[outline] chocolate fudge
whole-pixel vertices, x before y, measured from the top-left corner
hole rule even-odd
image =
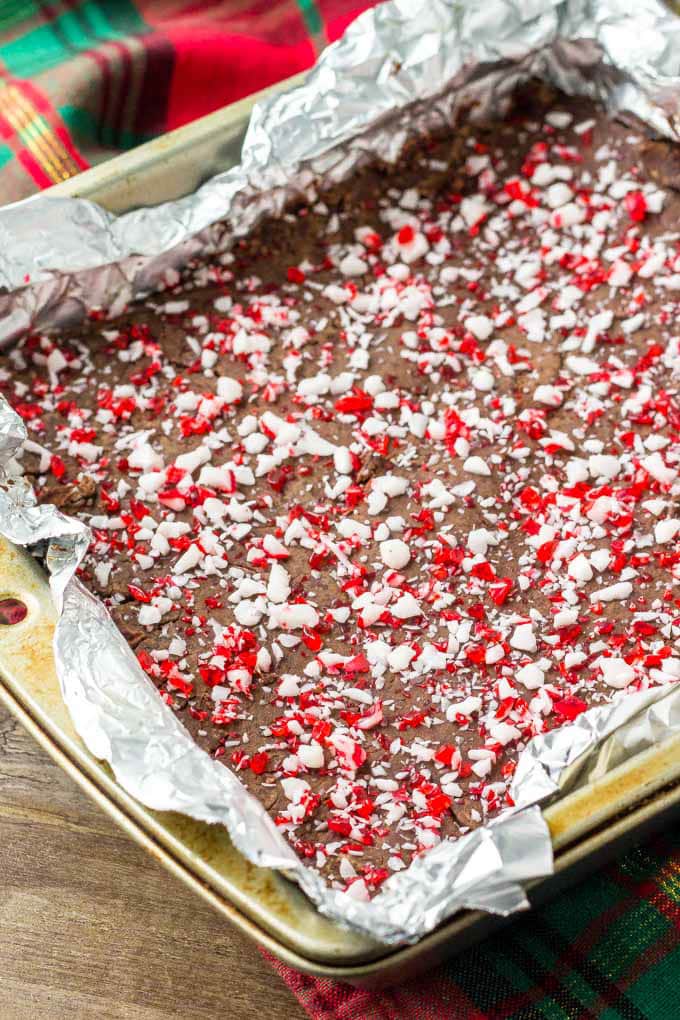
[[[411,144],[396,167],[373,164],[342,185],[263,223],[224,255],[168,279],[166,289],[109,322],[94,311],[83,329],[28,337],[6,355],[0,386],[29,429],[22,462],[40,497],[89,523],[93,538],[80,577],[105,603],[162,697],[206,752],[235,771],[305,860],[350,895],[363,898],[441,839],[454,839],[512,803],[509,791],[518,756],[532,736],[572,723],[586,709],[680,677],[680,326],[680,205],[677,149],[609,118],[594,105],[533,84],[519,93],[502,123],[459,125],[448,134]]]

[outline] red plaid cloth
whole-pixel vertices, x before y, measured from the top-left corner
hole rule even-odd
[[[0,2],[0,196],[7,202],[64,179],[101,160],[310,66],[321,49],[373,0],[208,0],[198,3],[181,0],[25,0],[21,3]],[[572,1020],[591,1017],[672,1020],[680,1015],[680,834],[677,828],[664,839],[639,849],[538,912],[515,921],[507,931],[420,978],[375,994],[303,976],[271,961],[308,1012],[317,1020],[434,1020],[486,1018],[497,1020]]]
[[[311,66],[322,48],[340,35],[350,21],[376,0],[204,0],[201,4],[184,0],[24,0],[20,3],[0,3],[0,195],[7,202],[69,177],[92,164],[174,128]]]
[[[680,831],[677,826],[672,834],[629,852],[623,859],[560,896],[539,911],[520,916],[498,934],[419,977],[377,992],[299,974],[270,957],[271,961],[313,1020],[554,1020],[618,1020],[674,1020],[680,1016]]]

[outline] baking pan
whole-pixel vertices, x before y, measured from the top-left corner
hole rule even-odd
[[[21,599],[29,609],[24,621],[0,628],[0,698],[47,751],[103,809],[141,845],[234,924],[293,968],[358,984],[382,984],[407,977],[484,937],[505,921],[497,917],[470,911],[461,912],[414,945],[393,949],[346,930],[322,917],[292,881],[279,874],[250,865],[232,846],[226,831],[171,813],[154,812],[140,805],[115,783],[110,769],[90,755],[76,734],[60,694],[51,646],[55,615],[44,571],[28,553],[0,540],[0,597]],[[680,814],[680,739],[634,757],[612,773],[545,810],[555,849],[555,874],[528,887],[532,904],[539,903]],[[174,198],[194,190],[205,178],[236,163],[247,121],[256,97],[250,97],[54,187],[50,194],[90,198],[115,213]],[[295,85],[295,78],[268,92]]]
[[[240,929],[292,966],[313,974],[359,983],[377,984],[404,978],[473,943],[503,923],[503,919],[471,911],[464,911],[413,946],[393,950],[345,930],[322,917],[294,884],[276,872],[252,866],[233,848],[225,830],[174,814],[151,811],[134,800],[116,783],[109,768],[91,756],[77,736],[61,696],[53,662],[52,635],[56,616],[44,571],[29,554],[0,539],[0,598],[19,599],[29,609],[23,622],[0,627],[0,698],[53,758],[130,836]],[[676,740],[639,755],[603,779],[545,810],[556,852],[556,875],[532,884],[530,896],[533,903],[540,902],[649,833],[665,825],[674,811],[680,812],[680,742]]]
[[[237,164],[240,159],[241,148],[252,109],[258,101],[299,86],[304,78],[302,74],[287,79],[269,88],[203,117],[90,169],[49,189],[49,196],[86,198],[95,201],[111,212],[119,214],[141,206],[157,204],[179,198],[194,191],[208,178]]]

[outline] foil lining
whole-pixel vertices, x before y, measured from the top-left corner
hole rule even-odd
[[[130,300],[164,284],[167,272],[197,254],[220,249],[250,230],[264,213],[276,213],[296,195],[341,181],[369,159],[396,160],[408,135],[450,124],[461,110],[480,117],[502,114],[504,102],[519,82],[534,75],[551,81],[569,93],[587,94],[618,114],[634,115],[657,133],[678,141],[680,134],[677,82],[680,77],[680,19],[658,0],[639,0],[633,13],[628,0],[393,0],[359,16],[339,42],[326,51],[302,87],[257,107],[252,117],[239,166],[215,176],[193,194],[180,200],[114,217],[90,201],[39,196],[0,210],[0,331],[0,343],[31,329],[64,324],[95,306],[115,315]]]
[[[114,315],[131,299],[164,285],[168,272],[194,256],[222,250],[265,214],[280,211],[291,198],[343,180],[369,159],[395,160],[409,136],[452,124],[461,111],[476,118],[503,114],[505,101],[518,83],[534,75],[604,103],[613,114],[635,116],[657,134],[680,140],[680,21],[656,0],[640,0],[632,14],[626,0],[467,0],[392,0],[358,18],[339,43],[327,50],[303,86],[254,110],[239,166],[215,177],[185,199],[115,217],[88,201],[40,197],[0,210],[0,340],[8,342],[28,329],[59,326],[97,306]],[[370,903],[332,889],[299,859],[260,804],[248,794],[234,774],[199,749],[157,693],[100,602],[85,590],[74,575],[90,541],[87,527],[50,506],[38,505],[15,465],[25,434],[23,424],[5,402],[0,400],[0,534],[44,557],[59,615],[54,642],[58,676],[75,726],[91,753],[109,763],[122,787],[146,805],[226,826],[237,848],[256,865],[287,870],[326,916],[380,941],[393,944],[415,941],[462,907],[507,914],[527,906],[525,882],[552,872],[551,839],[539,805],[593,779],[637,752],[680,733],[680,686],[617,697],[611,705],[584,712],[569,726],[533,739],[522,754],[511,792],[517,807],[454,842],[441,843],[388,880]]]

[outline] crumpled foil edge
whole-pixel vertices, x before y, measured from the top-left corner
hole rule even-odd
[[[503,112],[503,105],[518,83],[534,76],[602,102],[611,112],[634,115],[658,134],[678,141],[680,126],[676,84],[680,73],[680,19],[658,0],[640,0],[632,14],[628,0],[549,0],[537,3],[502,0],[392,0],[360,15],[337,43],[327,49],[302,86],[254,108],[239,165],[210,179],[191,196],[117,216],[84,199],[56,199],[44,194],[0,209],[0,292],[0,344],[31,329],[66,324],[94,307],[115,315],[132,299],[164,285],[169,271],[200,254],[219,251],[250,230],[265,214],[279,214],[289,200],[345,180],[357,167],[377,157],[391,163],[396,160],[408,136],[451,124],[462,110],[482,118]]]
[[[460,109],[480,117],[502,113],[505,99],[519,82],[534,75],[602,101],[614,112],[634,114],[658,133],[677,140],[680,22],[655,0],[642,0],[632,16],[623,0],[594,3],[557,0],[539,5],[497,2],[453,4],[440,0],[394,0],[364,14],[323,57],[303,87],[255,110],[245,144],[241,166],[216,177],[185,199],[115,218],[86,201],[37,199],[0,210],[0,283],[10,292],[0,298],[0,338],[9,340],[30,328],[53,326],[98,305],[114,315],[132,298],[162,285],[166,272],[200,252],[217,251],[296,195],[340,181],[369,159],[395,160],[409,135],[452,123]],[[226,826],[237,848],[256,865],[287,870],[326,916],[388,944],[415,941],[461,907],[508,914],[528,905],[523,882],[552,872],[551,838],[538,804],[665,738],[680,733],[680,689],[661,688],[617,698],[611,705],[585,712],[569,726],[533,739],[521,756],[511,793],[518,806],[457,840],[443,842],[390,878],[370,903],[329,888],[317,873],[303,864],[262,807],[229,770],[199,749],[157,692],[103,606],[73,576],[90,540],[87,527],[50,506],[38,505],[30,489],[17,474],[15,460],[26,431],[5,401],[0,407],[0,460],[6,476],[0,491],[0,533],[14,543],[43,554],[59,614],[54,641],[58,680],[77,729],[92,754],[109,762],[121,786],[146,805]]]

